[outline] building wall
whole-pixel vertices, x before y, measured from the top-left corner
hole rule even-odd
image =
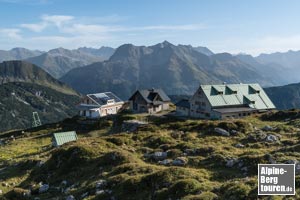
[[[102,117],[104,116],[117,114],[120,109],[122,108],[123,104],[124,103],[120,103],[113,105],[109,105],[101,107],[100,116]]]
[[[103,117],[109,115],[117,114],[120,109],[122,108],[123,104],[124,103],[117,103],[119,104],[110,105],[99,107],[99,109],[84,110],[80,110],[79,112],[79,116],[81,116],[89,118],[96,118]]]
[[[168,110],[169,108],[169,103],[163,103],[162,108],[162,110]]]
[[[189,108],[181,107],[176,106],[176,114],[180,116],[189,116],[190,114],[190,109]]]
[[[257,112],[253,111],[249,111],[247,112],[241,112],[225,113],[219,113],[220,119],[227,119],[238,118],[242,118],[250,115]]]
[[[138,91],[132,98],[130,101],[130,110],[134,111],[135,112],[147,112],[148,110],[147,106],[148,107],[147,103],[144,99],[140,94]]]
[[[211,106],[209,102],[201,88],[199,88],[190,100],[190,107],[191,105],[190,112],[190,116],[196,118],[204,118],[208,119],[213,118],[215,117],[213,112],[212,114],[212,111]]]

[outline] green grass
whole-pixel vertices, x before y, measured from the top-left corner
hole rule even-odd
[[[179,120],[173,117],[163,118],[157,116],[147,117],[149,125],[143,128],[136,133],[122,133],[120,127],[124,120],[141,118],[141,115],[125,113],[115,118],[104,118],[91,125],[82,126],[77,124],[78,119],[69,120],[64,122],[26,131],[25,135],[13,132],[1,137],[8,137],[15,134],[17,139],[0,148],[0,169],[4,168],[0,173],[4,183],[9,183],[9,187],[0,185],[6,197],[17,196],[22,191],[41,182],[49,183],[53,187],[60,187],[62,180],[68,180],[68,186],[75,184],[74,188],[69,192],[78,198],[84,193],[89,193],[88,199],[107,199],[113,196],[117,199],[209,199],[257,199],[256,171],[258,163],[268,163],[270,156],[278,162],[284,162],[288,160],[300,160],[298,125],[292,121],[272,120],[262,120],[261,116],[251,116],[241,120],[221,121],[193,120]],[[70,130],[72,126],[79,136],[79,140],[62,146],[56,149],[51,148],[51,132]],[[158,151],[167,151],[167,159],[174,159],[181,156],[187,157],[188,163],[182,167],[160,165],[153,159],[144,157],[145,153],[151,154]],[[277,128],[266,134],[275,134],[281,137],[280,142],[272,144],[262,141],[252,141],[247,137],[254,134],[255,130],[266,125]],[[229,168],[225,166],[227,160],[233,158],[241,160],[249,169],[246,175],[236,166]],[[219,136],[213,132],[215,127],[221,127],[229,131],[234,130],[238,131],[238,135],[227,137]],[[65,198],[66,194],[51,190],[43,195],[33,194],[33,197],[38,196],[44,199],[49,199],[54,195],[60,198]],[[96,182],[101,179],[107,182],[103,189],[111,192],[96,195]],[[234,147],[239,143],[245,144],[244,148]],[[40,161],[45,162],[41,167],[37,166]],[[282,197],[271,197],[276,200]],[[186,156],[183,152],[189,152]],[[261,197],[262,200],[268,197]]]

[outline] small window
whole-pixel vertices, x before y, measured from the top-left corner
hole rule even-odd
[[[218,95],[222,95],[223,93],[223,91],[218,91]]]

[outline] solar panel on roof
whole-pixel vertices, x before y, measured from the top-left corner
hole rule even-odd
[[[96,97],[99,98],[108,98],[108,96],[104,93],[98,93],[93,95]]]

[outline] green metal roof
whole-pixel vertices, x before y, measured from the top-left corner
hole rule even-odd
[[[244,105],[246,104],[253,108],[258,109],[274,109],[275,107],[271,100],[269,98],[259,84],[225,84],[223,85],[202,85],[200,86],[208,99],[212,107],[231,106]],[[216,90],[220,92],[219,94],[214,91]]]
[[[64,132],[54,133],[53,136],[54,137],[54,141],[56,144],[56,146],[59,146],[63,144],[68,142],[75,141],[78,139],[77,135],[75,131],[70,131],[68,132]]]

